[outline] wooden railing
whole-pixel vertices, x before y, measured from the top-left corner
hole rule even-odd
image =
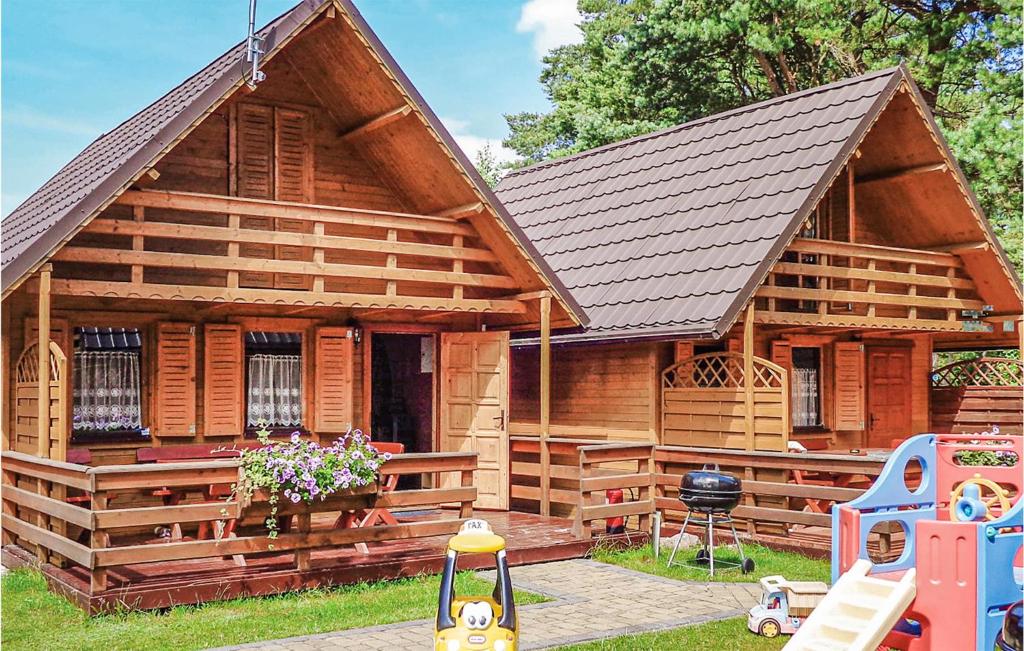
[[[269,538],[267,533],[207,540],[180,540],[154,544],[138,544],[131,536],[119,535],[128,530],[161,525],[224,521],[251,516],[266,517],[271,512],[266,501],[244,505],[233,499],[215,502],[124,508],[112,508],[110,496],[162,487],[170,489],[236,483],[239,477],[237,459],[198,462],[90,467],[45,459],[13,451],[1,454],[3,471],[2,524],[5,545],[14,542],[37,549],[40,561],[71,562],[90,569],[92,594],[107,590],[107,569],[132,564],[292,551],[297,569],[309,569],[309,551],[339,546],[455,533],[465,518],[471,517],[477,490],[473,484],[473,474],[477,467],[477,453],[439,453],[395,455],[381,467],[381,475],[431,475],[454,478],[435,488],[396,491],[366,498],[352,497],[352,508],[366,506],[389,509],[459,503],[459,518],[441,518],[360,528],[311,530],[309,514],[319,508],[282,502],[276,514],[280,516],[297,515],[297,529]],[[58,485],[84,496],[89,509],[37,491],[44,483]],[[347,504],[334,499],[319,510],[345,510]],[[71,535],[75,528],[84,535]]]
[[[963,273],[961,260],[951,253],[906,249],[824,240],[796,238],[783,260],[777,263],[757,293],[763,308],[759,305],[756,320],[761,323],[810,324],[959,331],[964,328],[960,320],[963,310],[982,310],[984,306],[972,281]]]
[[[479,234],[455,215],[425,215],[174,191],[132,190],[123,193],[112,208],[88,225],[83,234],[56,253],[53,259],[70,265],[103,263],[105,277],[53,278],[51,291],[55,294],[334,306],[525,313],[524,303],[507,297],[519,288],[518,282],[492,265],[498,261],[493,252],[476,244]],[[195,212],[207,215],[208,224],[195,224]],[[463,267],[466,260],[476,266],[471,271]],[[167,241],[174,241],[174,250],[167,249]]]
[[[678,497],[682,475],[705,464],[718,464],[720,469],[743,479],[743,501],[732,512],[733,517],[745,524],[749,534],[766,541],[777,541],[788,537],[801,527],[831,528],[830,510],[833,504],[849,501],[860,495],[873,478],[878,476],[884,466],[884,458],[852,455],[770,452],[757,452],[673,446],[657,446],[654,453],[656,494],[655,507],[664,514],[663,521],[681,523],[687,510]],[[827,538],[820,544],[828,546]]]
[[[743,501],[731,513],[752,537],[767,543],[814,547],[821,553],[829,548],[830,510],[835,503],[847,502],[859,496],[884,467],[885,456],[735,450],[554,438],[549,440],[551,455],[549,497],[553,514],[573,519],[579,535],[593,537],[595,521],[627,516],[632,529],[648,530],[647,517],[655,510],[662,512],[664,525],[680,525],[687,509],[678,499],[678,489],[684,472],[717,463],[720,469],[743,479]],[[511,443],[513,508],[539,512],[540,488],[539,439],[531,437],[513,437]],[[628,499],[624,505],[606,505],[605,491],[611,488],[625,489]],[[808,528],[818,528],[813,536],[804,531]]]
[[[637,530],[650,533],[651,516],[654,511],[652,467],[654,444],[612,443],[607,444],[583,446],[579,448],[579,461],[580,489],[574,530],[577,535],[585,539],[593,538],[592,524],[594,520],[604,520],[637,516],[638,520]],[[630,499],[616,504],[606,504],[606,490],[621,489],[630,495]],[[633,496],[632,489],[636,489],[637,495]]]

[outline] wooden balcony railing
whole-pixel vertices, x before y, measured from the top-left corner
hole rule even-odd
[[[460,504],[456,517],[418,517],[415,521],[354,528],[310,528],[310,514],[317,507],[301,509],[289,503],[280,505],[277,515],[298,515],[296,528],[270,539],[266,532],[201,540],[139,541],[138,533],[159,525],[193,525],[269,514],[268,504],[257,501],[244,505],[234,499],[205,503],[117,507],[127,493],[152,491],[154,487],[181,488],[213,484],[232,484],[238,480],[238,459],[181,463],[121,465],[91,467],[6,451],[1,454],[3,474],[2,513],[3,542],[35,550],[40,562],[75,563],[91,572],[90,595],[108,590],[107,573],[113,568],[127,565],[269,553],[293,553],[297,570],[309,569],[309,552],[341,546],[455,533],[466,518],[471,517],[477,490],[472,481],[477,465],[477,453],[436,453],[395,455],[381,467],[381,475],[438,475],[438,488],[403,490],[360,498],[360,507],[369,499],[372,508],[436,507],[443,504]],[[67,492],[78,494],[77,504],[51,495]],[[345,507],[336,501],[320,510],[335,511]]]
[[[832,241],[798,238],[771,271],[766,281],[757,292],[758,302],[757,322],[763,323],[892,328],[938,331],[962,331],[963,311],[981,311],[984,307],[973,282],[963,273],[961,259],[950,253],[896,248]]]
[[[173,191],[129,190],[53,257],[56,264],[52,293],[76,295],[400,309],[524,313],[524,303],[510,298],[520,283],[499,269],[496,256],[479,242],[479,235],[470,225],[448,216],[424,215]]]

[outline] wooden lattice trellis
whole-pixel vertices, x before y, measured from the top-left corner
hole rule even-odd
[[[36,455],[39,451],[38,399],[39,387],[38,343],[32,343],[24,349],[15,366],[14,419],[14,433],[12,447],[16,450]],[[50,443],[49,453],[59,459],[64,458],[68,433],[66,427],[67,359],[57,342],[50,341],[49,346],[49,375],[50,421],[48,430]]]
[[[1004,358],[985,357],[979,359],[965,360],[947,365],[933,371],[931,378],[932,387],[962,387],[971,386],[994,387],[1019,387],[1024,386],[1024,364],[1019,360]]]
[[[784,451],[787,447],[790,425],[790,410],[788,394],[788,377],[785,369],[767,360],[757,357],[751,359],[749,380],[744,368],[744,354],[733,352],[718,352],[693,356],[665,369],[662,374],[662,396],[661,441],[666,444],[739,449]]]
[[[663,388],[743,388],[746,379],[742,354],[733,352],[718,352],[701,354],[691,357],[669,367],[663,371]],[[753,357],[753,379],[755,388],[782,388],[786,371],[782,367],[761,358]]]

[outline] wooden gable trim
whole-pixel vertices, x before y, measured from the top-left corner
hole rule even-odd
[[[918,88],[906,74],[899,91],[909,95],[932,140],[945,162],[947,172],[951,174],[959,190],[991,250],[996,256],[1002,270],[1017,296],[1018,300],[1022,300],[1021,280],[1015,273],[1006,253],[992,229],[991,225],[985,217],[979,203],[970,186],[963,172],[949,148],[934,119],[923,107],[927,105]]]

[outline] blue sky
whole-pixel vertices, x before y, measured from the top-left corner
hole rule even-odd
[[[2,212],[5,216],[97,136],[113,127],[178,84],[245,36],[249,0],[2,0],[2,110],[0,126],[2,133]],[[541,54],[547,49],[579,38],[575,0],[355,0],[361,12],[428,102],[471,157],[486,142],[495,143],[507,134],[502,113],[546,109],[547,102],[538,83]],[[297,0],[258,0],[258,21],[260,25],[291,7]]]

